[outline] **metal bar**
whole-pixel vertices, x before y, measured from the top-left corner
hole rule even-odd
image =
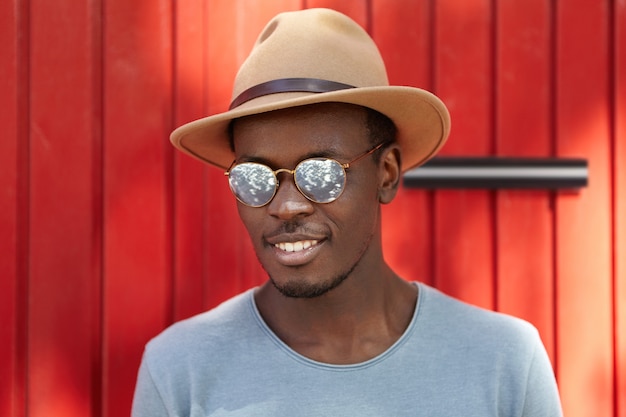
[[[403,181],[405,186],[411,188],[425,188],[429,189],[444,188],[523,189],[576,189],[587,186],[588,180],[588,168],[586,159],[540,158],[516,158],[494,157],[480,158],[458,157],[436,157],[422,166],[406,172]]]

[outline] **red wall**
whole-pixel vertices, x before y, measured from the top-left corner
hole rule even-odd
[[[443,98],[452,113],[453,132],[442,154],[460,156],[546,156],[587,158],[589,165],[589,187],[574,192],[457,190],[427,191],[403,189],[395,203],[385,208],[384,236],[387,260],[407,279],[422,280],[472,303],[527,318],[539,328],[554,364],[567,417],[626,416],[626,3],[618,0],[272,0],[90,0],[3,0],[0,4],[0,338],[0,415],[22,417],[127,416],[143,344],[171,322],[202,311],[264,279],[234,209],[223,175],[173,151],[166,138],[175,125],[227,108],[233,75],[265,22],[278,11],[329,5],[350,15],[372,32],[387,62],[392,83],[427,87]]]

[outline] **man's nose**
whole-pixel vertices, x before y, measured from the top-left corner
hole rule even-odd
[[[295,184],[293,175],[282,173],[278,188],[274,197],[268,206],[268,210],[269,214],[281,219],[291,219],[298,216],[310,215],[314,210],[314,203],[306,198],[299,190]]]

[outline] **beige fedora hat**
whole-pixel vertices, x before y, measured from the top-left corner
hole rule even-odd
[[[386,115],[395,123],[398,133],[398,143],[402,152],[403,171],[422,164],[436,153],[446,141],[450,127],[449,113],[441,100],[431,93],[419,88],[404,86],[389,86],[385,66],[377,47],[365,30],[347,16],[329,9],[309,9],[279,14],[268,23],[257,40],[249,56],[240,68],[234,83],[231,106],[228,111],[191,122],[176,129],[171,135],[171,141],[176,148],[201,160],[225,169],[232,163],[234,156],[229,144],[228,127],[232,119],[292,107],[324,102],[343,102],[369,107]]]

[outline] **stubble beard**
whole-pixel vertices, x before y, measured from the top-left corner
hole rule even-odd
[[[283,296],[290,298],[310,299],[319,297],[336,288],[344,282],[354,270],[358,263],[357,262],[345,273],[339,275],[327,281],[315,284],[295,281],[289,281],[282,285],[279,285],[270,275],[269,277],[272,284]]]

